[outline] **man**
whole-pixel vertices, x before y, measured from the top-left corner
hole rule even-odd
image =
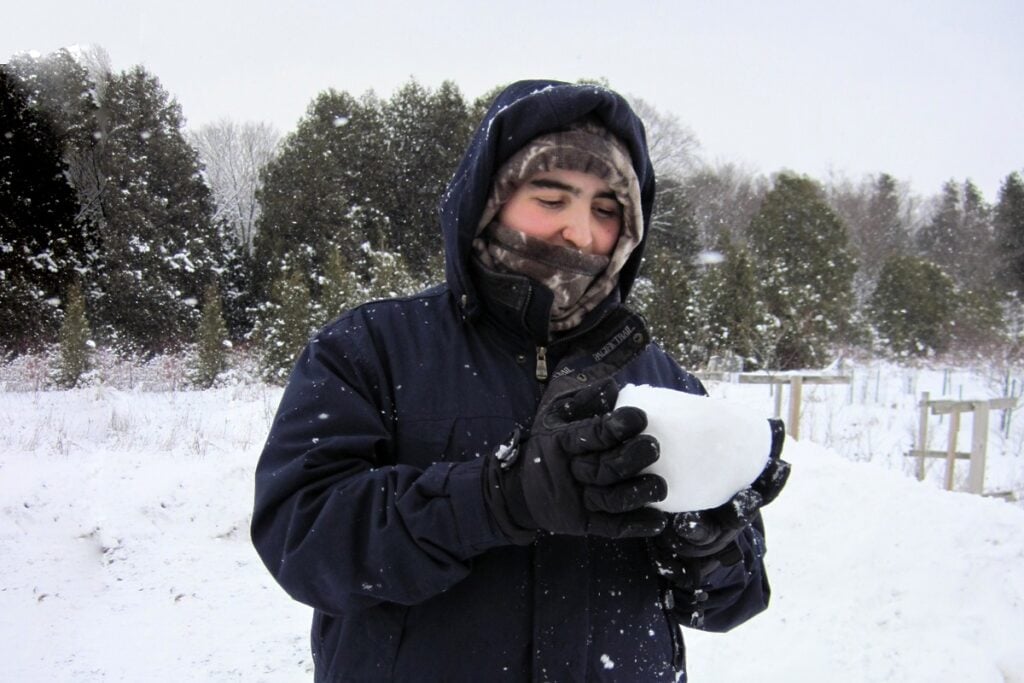
[[[679,623],[723,631],[766,608],[769,592],[763,565],[763,529],[756,509],[773,498],[786,479],[778,457],[765,477],[722,510],[670,517],[648,506],[666,496],[665,481],[643,470],[658,458],[657,442],[643,433],[646,417],[638,408],[614,409],[617,387],[632,381],[704,394],[702,386],[648,339],[642,320],[623,305],[640,265],[655,190],[642,124],[622,97],[601,87],[537,81],[512,84],[492,104],[441,202],[447,282],[417,295],[358,306],[321,331],[297,361],[257,469],[252,538],[268,569],[294,598],[315,607],[312,639],[317,681],[473,681],[678,680],[685,675]]]

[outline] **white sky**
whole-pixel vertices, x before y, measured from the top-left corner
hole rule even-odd
[[[47,52],[73,44],[98,44],[107,50],[116,70],[143,63],[180,102],[190,127],[223,118],[268,121],[289,132],[318,92],[332,86],[358,95],[370,87],[385,97],[412,76],[431,88],[450,78],[472,99],[498,83],[529,77],[559,78],[606,77],[614,88],[646,99],[661,110],[674,113],[696,133],[708,160],[736,162],[766,174],[786,167],[824,180],[831,173],[853,177],[884,170],[909,183],[916,194],[935,195],[946,179],[972,177],[992,203],[1007,173],[1024,169],[1024,4],[1018,0],[871,0],[866,2],[719,0],[544,1],[482,2],[391,0],[202,0],[5,0],[0,16],[0,60],[26,50]]]

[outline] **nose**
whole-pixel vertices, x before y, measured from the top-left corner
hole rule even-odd
[[[566,218],[566,222],[562,232],[562,238],[568,243],[578,250],[589,253],[592,249],[593,245],[593,228],[591,225],[591,218],[589,210],[584,211],[573,211]]]

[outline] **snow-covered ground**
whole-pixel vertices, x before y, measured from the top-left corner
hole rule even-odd
[[[242,384],[203,392],[148,392],[102,387],[60,392],[0,392],[0,681],[310,681],[308,644],[309,609],[292,602],[271,580],[248,542],[252,471],[281,390],[260,385]],[[1024,683],[1024,505],[941,489],[942,463],[931,463],[926,482],[917,482],[905,456],[916,432],[918,392],[987,399],[1004,393],[1005,372],[915,371],[886,364],[853,367],[853,385],[806,387],[800,441],[788,441],[784,455],[795,467],[784,494],[766,512],[773,600],[770,610],[728,634],[686,633],[691,676],[696,683],[742,681]],[[1024,416],[1014,417],[1005,431],[996,412],[991,425],[986,488],[1024,493]],[[767,386],[708,382],[710,391],[770,413],[773,402]],[[932,417],[933,448],[945,449],[946,424]],[[961,448],[968,451],[971,422],[964,420]],[[958,486],[966,479],[966,465],[958,465]]]

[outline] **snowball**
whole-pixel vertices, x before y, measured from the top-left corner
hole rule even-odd
[[[696,260],[699,265],[716,265],[725,262],[725,256],[720,252],[713,250],[704,250],[697,255]]]
[[[677,512],[707,509],[719,506],[755,480],[766,464],[771,450],[772,436],[769,420],[741,404],[663,388],[629,384],[620,391],[617,407],[634,406],[645,410],[648,420],[646,433],[656,438],[660,445],[660,458],[647,471],[660,475],[668,484],[668,498],[652,506],[665,511]]]

